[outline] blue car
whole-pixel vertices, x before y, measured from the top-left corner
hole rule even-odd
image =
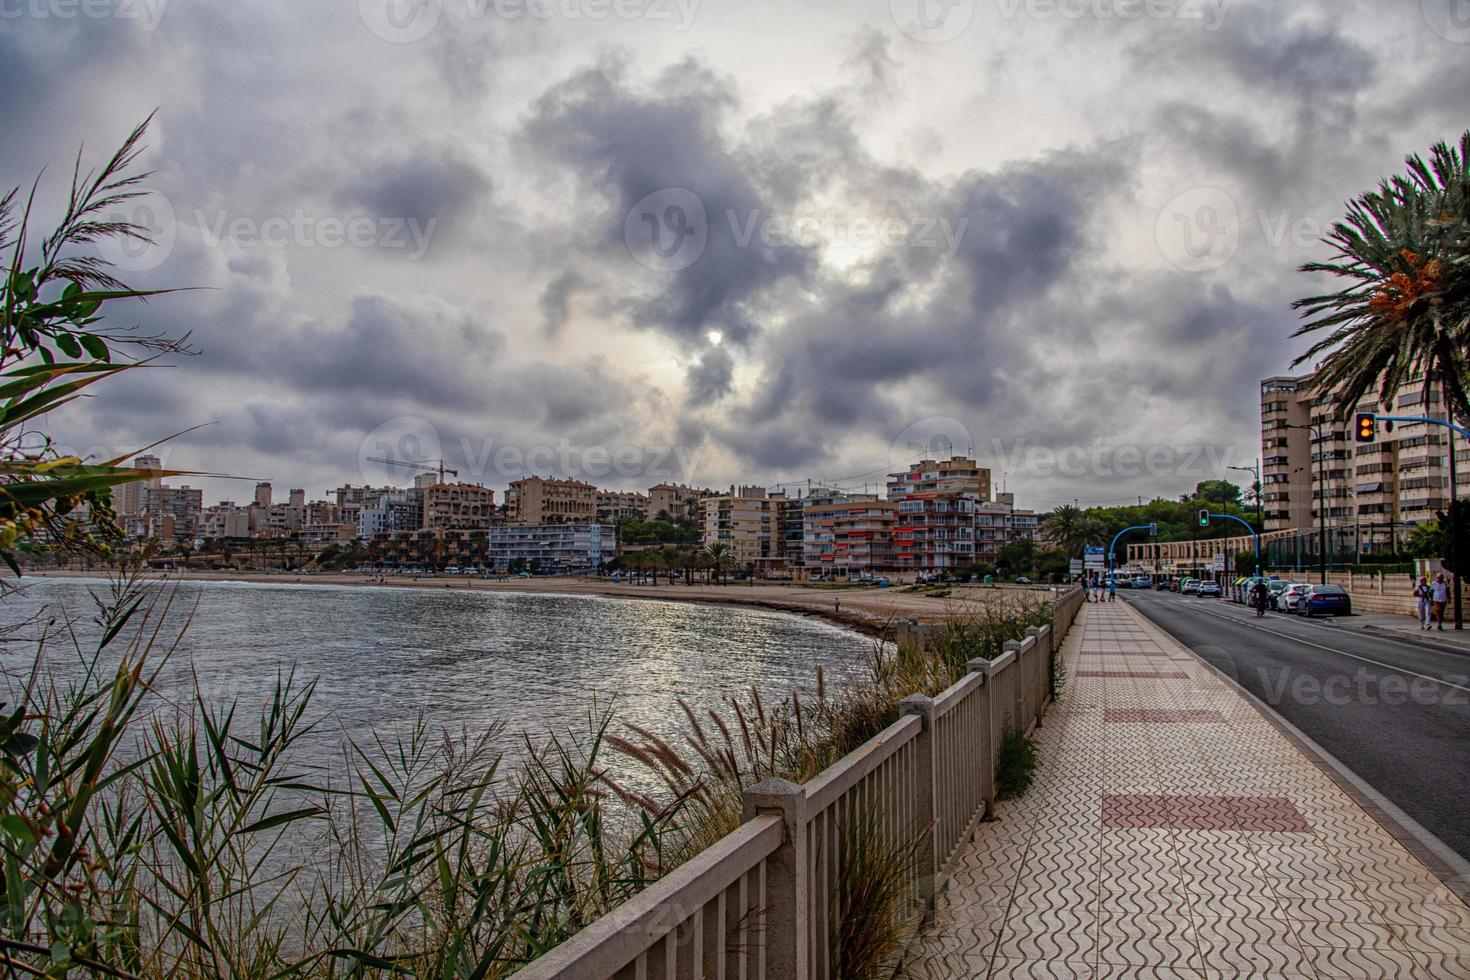
[[[1320,614],[1330,614],[1336,616],[1351,615],[1351,604],[1350,595],[1339,585],[1314,585],[1309,587],[1296,603],[1296,612],[1300,615],[1311,617]]]

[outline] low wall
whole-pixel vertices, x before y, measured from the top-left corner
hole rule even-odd
[[[1052,699],[1051,660],[1084,602],[1080,588],[1053,601],[1051,625],[1033,629],[994,661],[972,661],[968,675],[936,698],[914,695],[904,700],[900,720],[804,785],[773,779],[746,790],[741,827],[516,974],[525,980],[595,980],[662,977],[740,977],[752,980],[826,980],[837,975],[829,953],[845,912],[836,899],[844,839],[860,819],[861,833],[876,832],[891,846],[918,847],[907,885],[914,908],[928,911],[977,824],[994,809],[997,754],[1003,733],[1037,725]]]

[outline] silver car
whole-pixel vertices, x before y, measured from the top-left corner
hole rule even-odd
[[[1310,585],[1302,583],[1293,583],[1285,588],[1278,596],[1276,608],[1281,611],[1290,612],[1295,612],[1297,604],[1310,588]]]

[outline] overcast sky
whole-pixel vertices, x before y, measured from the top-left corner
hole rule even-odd
[[[51,215],[79,143],[94,163],[156,106],[147,156],[154,195],[135,216],[156,228],[157,249],[117,256],[131,284],[208,287],[114,313],[148,332],[191,333],[200,355],[138,373],[50,419],[58,440],[87,454],[117,454],[202,422],[215,423],[168,444],[167,465],[271,480],[319,496],[342,482],[386,482],[372,456],[445,456],[462,478],[496,487],[534,471],[634,489],[667,479],[713,486],[813,479],[871,483],[930,444],[974,451],[1029,506],[1178,493],[1258,456],[1258,380],[1285,371],[1299,351],[1290,302],[1320,286],[1295,271],[1347,199],[1470,122],[1470,6],[1460,0],[1258,3],[1214,0],[551,0],[0,0],[0,176],[25,185],[49,162],[41,210]],[[207,500],[250,497],[250,483],[207,482]]]

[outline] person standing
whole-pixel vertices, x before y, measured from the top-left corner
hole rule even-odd
[[[1116,601],[1117,587],[1115,575],[1110,575],[1108,581],[1108,601],[1112,602]]]
[[[1431,629],[1431,590],[1427,576],[1421,576],[1415,585],[1412,593],[1417,601],[1417,608],[1421,629],[1426,630]]]
[[[1431,600],[1433,607],[1434,616],[1438,626],[1438,630],[1443,631],[1444,615],[1445,608],[1449,598],[1449,588],[1443,572],[1438,572],[1431,587]]]

